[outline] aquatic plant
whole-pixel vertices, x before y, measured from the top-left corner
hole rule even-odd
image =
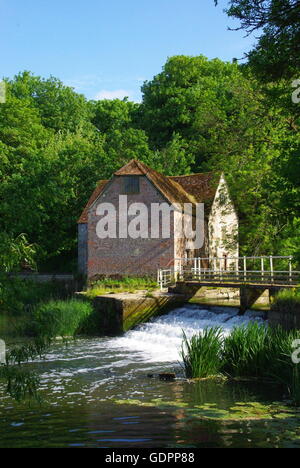
[[[223,366],[222,370],[229,375],[242,377],[243,376],[250,377],[248,376],[257,377],[265,374],[266,367],[266,361],[268,360],[268,356],[266,356],[266,346],[268,331],[267,327],[260,325],[256,322],[251,322],[245,326],[235,327],[230,335],[227,336],[224,340],[224,346],[222,354],[223,360]]]
[[[221,356],[223,343],[222,334],[222,329],[218,327],[211,328],[207,328],[202,332],[197,335],[194,335],[190,340],[184,333],[181,354],[186,376],[189,378],[203,378],[213,376],[218,374],[222,367],[222,363]]]
[[[40,382],[39,378],[36,373],[24,368],[23,364],[38,358],[36,357],[42,358],[49,348],[51,344],[51,339],[39,337],[28,343],[12,347],[6,354],[5,363],[0,366],[0,380],[4,381],[6,385],[6,392],[13,398],[18,401],[20,401],[28,398],[32,399],[39,400],[39,395],[38,390]]]
[[[246,326],[235,327],[227,337],[223,338],[221,329],[215,329],[205,330],[203,334],[194,336],[189,340],[184,336],[183,346],[185,350],[182,354],[186,377],[191,378],[214,376],[221,373],[231,377],[243,377],[264,379],[280,384],[288,393],[292,401],[296,404],[300,404],[300,377],[299,366],[292,362],[293,341],[300,338],[300,331],[296,330],[287,331],[280,327],[273,328],[250,321]]]

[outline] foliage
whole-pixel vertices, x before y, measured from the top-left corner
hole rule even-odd
[[[105,278],[94,282],[86,292],[86,296],[89,298],[93,298],[99,295],[111,293],[132,292],[139,290],[145,290],[150,291],[157,288],[157,284],[152,278],[144,277],[124,277],[121,279],[117,280],[110,278]]]
[[[299,388],[300,382],[298,365],[292,362],[291,356],[294,349],[292,345],[293,341],[300,338],[300,334],[298,330],[286,331],[280,327],[272,328],[251,321],[247,326],[235,327],[229,336],[223,338],[221,329],[207,329],[201,334],[194,336],[189,340],[184,336],[183,345],[185,349],[182,353],[186,376],[194,378],[213,376],[223,373],[231,377],[240,377],[267,379],[274,381],[285,387],[295,404],[299,404]]]
[[[24,344],[10,347],[6,354],[6,362],[2,366],[0,363],[0,379],[6,383],[6,391],[13,398],[19,401],[29,398],[39,400],[40,397],[39,392],[40,380],[36,373],[26,369],[25,364],[38,358],[42,359],[50,347],[56,337],[60,336],[64,338],[69,337],[81,333],[97,334],[98,330],[94,312],[90,303],[72,299],[65,301],[51,301],[43,303],[28,311],[27,316],[23,324],[22,334],[35,337]]]
[[[37,337],[50,338],[69,336],[74,336],[82,332],[82,330],[85,326],[85,323],[93,313],[92,305],[88,302],[74,299],[70,299],[65,301],[50,301],[36,307],[32,312],[30,328]],[[93,332],[97,335],[97,330]]]
[[[32,267],[35,265],[34,257],[35,255],[35,250],[34,246],[29,244],[24,234],[21,234],[14,239],[13,239],[5,232],[0,232],[0,273],[7,272],[12,272],[16,270],[20,269],[22,263]]]
[[[62,299],[67,298],[70,294],[66,288],[64,283],[56,281],[48,282],[38,282],[19,278],[14,276],[9,277],[5,276],[0,284],[0,312],[10,317],[21,317],[27,314],[35,306],[51,299]]]
[[[14,239],[4,232],[0,233],[0,313],[7,312],[17,309],[19,305],[19,300],[14,287],[19,281],[8,276],[8,272],[18,271],[21,267],[23,265],[34,267],[35,265],[35,247],[29,244],[26,238],[23,234],[18,236]],[[23,291],[24,286],[22,285],[21,290]],[[23,308],[23,301],[21,305]]]
[[[274,302],[271,306],[271,310],[280,312],[284,314],[295,313],[300,313],[300,289],[298,288],[296,292],[289,290],[283,290],[278,293]]]
[[[204,378],[216,375],[221,371],[222,365],[221,357],[223,341],[221,328],[215,327],[212,328],[208,328],[194,336],[190,339],[184,334],[182,350],[181,353],[184,367],[187,378]]]
[[[6,381],[6,390],[9,395],[17,401],[21,401],[27,399],[34,399],[39,400],[39,395],[38,391],[40,383],[39,379],[36,373],[30,371],[24,368],[24,364],[37,358],[42,358],[49,348],[51,341],[47,338],[38,337],[32,342],[20,346],[16,346],[7,351],[5,364],[0,365],[0,379]]]
[[[259,31],[262,31],[257,44],[252,51],[248,54],[249,62],[254,69],[268,80],[284,76],[293,76],[299,70],[300,62],[300,24],[299,19],[300,11],[299,0],[230,0],[227,14],[231,17],[237,18],[240,22],[240,27],[236,29],[244,29],[248,34]],[[215,0],[216,5],[219,2]]]

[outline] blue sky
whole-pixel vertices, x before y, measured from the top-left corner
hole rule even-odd
[[[90,99],[108,98],[129,96],[130,99],[139,101],[141,97],[140,88],[144,80],[149,80],[160,71],[169,56],[181,54],[190,55],[203,54],[210,58],[218,57],[222,59],[231,61],[233,57],[241,58],[244,52],[250,49],[254,42],[254,38],[245,38],[243,32],[232,32],[227,30],[228,25],[232,27],[237,25],[222,11],[228,2],[222,0],[216,9],[213,0],[53,0],[0,0],[1,29],[0,34],[1,58],[1,77],[12,77],[20,71],[27,70],[44,77],[55,76]]]

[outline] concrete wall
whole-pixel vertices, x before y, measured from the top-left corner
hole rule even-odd
[[[184,302],[185,298],[177,295],[159,295],[152,297],[145,297],[141,293],[136,295],[124,294],[116,294],[96,297],[93,301],[93,306],[98,318],[98,328],[101,335],[115,335],[129,330],[141,323],[145,323],[154,317],[162,315],[177,307],[181,307]]]
[[[128,237],[123,239],[118,238],[118,231],[116,239],[109,238],[101,239],[97,236],[96,229],[97,224],[101,217],[96,212],[99,203],[112,203],[116,210],[118,222],[120,217],[119,206],[119,195],[124,193],[122,176],[115,176],[97,201],[92,206],[89,212],[88,223],[88,279],[95,279],[99,276],[104,275],[125,275],[140,276],[151,275],[156,276],[158,268],[168,267],[174,263],[174,216],[171,217],[171,237],[164,239],[139,238],[135,239]],[[140,193],[137,194],[127,195],[128,207],[133,203],[142,203],[147,206],[149,215],[148,222],[150,227],[151,203],[158,203],[167,202],[161,194],[145,176],[140,176]],[[129,221],[136,216],[133,216],[127,220]],[[160,220],[160,228],[162,225],[162,220]]]
[[[222,176],[218,187],[209,218],[209,253],[210,257],[222,257],[226,255],[229,257],[236,257],[239,255],[238,234],[238,218],[231,200],[226,182],[223,176]]]

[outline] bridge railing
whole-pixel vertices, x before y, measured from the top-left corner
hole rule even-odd
[[[162,269],[158,270],[158,283],[161,288],[165,287],[180,280],[195,280],[203,282],[219,283],[223,284],[234,283],[248,283],[261,284],[296,285],[300,283],[300,271],[293,270],[293,257],[289,256],[234,257],[227,257],[216,257],[180,258],[176,258],[173,267],[166,269]]]

